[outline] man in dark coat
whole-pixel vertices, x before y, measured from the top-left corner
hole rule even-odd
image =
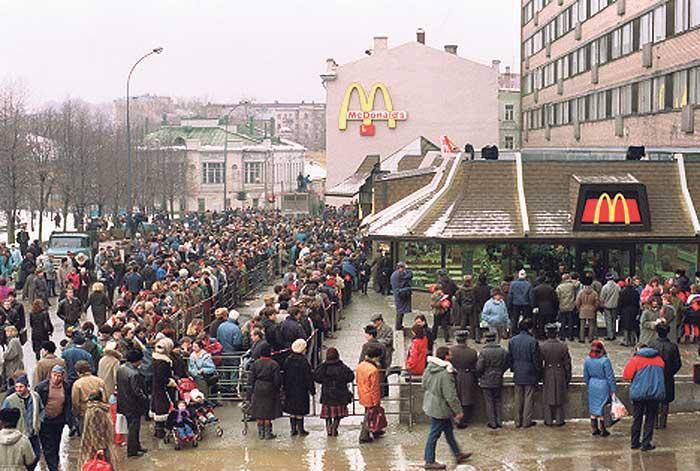
[[[304,427],[304,416],[308,415],[310,411],[309,402],[309,396],[315,394],[315,386],[310,364],[305,356],[307,345],[306,341],[302,339],[297,339],[292,345],[292,352],[285,361],[282,368],[282,383],[285,394],[285,398],[283,411],[290,415],[290,424],[291,436],[306,436],[309,434]]]
[[[250,373],[248,378],[249,386],[250,415],[257,421],[259,439],[272,439],[276,438],[272,428],[272,421],[281,416],[280,390],[282,385],[282,378],[278,363],[270,358],[271,352],[269,345],[261,347],[260,358],[254,361],[250,369]]]
[[[496,332],[487,331],[483,335],[485,344],[478,357],[476,368],[477,373],[479,377],[479,386],[481,387],[484,398],[489,428],[494,429],[502,427],[502,403],[501,394],[503,382],[503,375],[511,366],[511,358],[509,353],[496,342]]]
[[[675,400],[675,385],[674,376],[680,370],[682,363],[678,346],[668,339],[669,325],[664,322],[657,324],[656,329],[658,338],[651,343],[650,347],[657,351],[664,363],[665,399],[659,403],[658,417],[656,423],[656,428],[665,429],[667,424],[667,419],[669,411],[669,404]]]
[[[525,318],[520,322],[518,334],[509,341],[509,350],[512,360],[511,370],[514,374],[515,392],[515,407],[516,411],[515,424],[517,428],[523,427],[527,428],[537,424],[532,420],[534,409],[534,396],[541,374],[542,360],[538,342],[531,334],[533,325],[531,319]]]
[[[57,316],[64,321],[64,329],[71,326],[73,327],[77,327],[79,322],[82,311],[82,304],[79,299],[75,297],[74,290],[70,288],[65,291],[66,297],[58,303]]]
[[[30,238],[29,234],[26,230],[26,226],[23,226],[17,234],[16,240],[20,247],[20,251],[23,256],[25,255],[27,251]]]
[[[127,353],[126,362],[117,369],[117,413],[122,414],[126,417],[128,427],[127,456],[132,457],[141,456],[148,451],[140,445],[140,434],[141,418],[146,411],[148,400],[144,387],[144,379],[139,369],[144,354],[139,350],[132,350]]]
[[[451,348],[451,362],[456,372],[456,385],[458,398],[461,404],[463,416],[456,426],[461,429],[466,428],[468,423],[475,400],[477,385],[476,366],[478,357],[476,351],[467,345],[467,340],[470,333],[465,330],[455,332],[457,344]]]
[[[538,309],[538,313],[534,317],[536,324],[536,334],[538,338],[544,338],[544,326],[551,323],[555,322],[558,311],[558,299],[554,289],[544,278],[540,278],[537,286],[533,289],[534,297],[534,307]]]
[[[377,274],[379,291],[383,295],[388,295],[390,292],[390,277],[392,273],[392,265],[391,258],[387,256],[386,252],[383,252],[378,262]]]
[[[390,283],[394,298],[396,309],[396,313],[395,332],[403,331],[403,318],[404,314],[412,312],[412,295],[411,282],[413,275],[411,271],[407,269],[404,262],[398,262],[396,270],[391,274]]]
[[[41,420],[39,435],[44,456],[49,471],[59,471],[59,451],[63,430],[66,425],[70,426],[72,422],[71,386],[66,380],[65,369],[59,365],[54,365],[47,379],[41,381],[36,385],[35,390],[39,394],[44,411]],[[61,389],[63,390],[63,398],[59,397]],[[53,399],[49,405],[49,395]]]
[[[463,285],[459,287],[455,295],[454,307],[459,326],[461,330],[466,330],[468,325],[471,331],[475,333],[475,340],[480,344],[480,311],[475,311],[475,303],[474,288],[472,285],[472,276],[467,274],[464,278]]]
[[[540,346],[543,362],[543,393],[544,423],[548,426],[557,425],[564,426],[564,405],[566,401],[567,388],[571,380],[572,372],[571,358],[567,345],[558,339],[558,324],[547,324],[545,327],[547,339]]]

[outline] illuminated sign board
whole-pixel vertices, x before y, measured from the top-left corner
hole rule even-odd
[[[593,184],[585,184],[580,187],[577,211],[574,224],[574,230],[583,231],[649,231],[651,226],[647,196],[644,184],[633,184],[605,185]]]
[[[347,130],[347,121],[362,121],[360,128],[360,136],[375,136],[375,127],[372,121],[387,121],[388,128],[392,129],[396,129],[396,121],[407,120],[407,112],[394,110],[392,99],[386,86],[382,83],[375,83],[367,94],[361,84],[357,83],[353,83],[346,89],[339,113],[339,130]],[[360,109],[356,110],[348,109],[355,91],[358,96]],[[374,110],[376,98],[380,92],[384,103],[384,110]]]

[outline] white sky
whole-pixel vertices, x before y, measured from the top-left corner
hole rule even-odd
[[[253,98],[260,100],[325,100],[319,74],[324,71],[326,57],[333,57],[340,64],[362,57],[375,35],[388,35],[390,47],[415,39],[415,31],[419,26],[426,30],[427,44],[440,49],[445,44],[458,44],[460,56],[488,64],[496,57],[516,71],[519,58],[519,0],[126,0],[0,0],[0,78],[18,79],[24,83],[34,104],[76,96],[97,103],[123,96],[127,72],[134,61],[155,46],[165,47],[163,54],[149,58],[140,65],[132,79],[132,95],[151,94],[206,98],[214,101]]]

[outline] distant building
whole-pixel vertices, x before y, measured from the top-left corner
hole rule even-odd
[[[519,149],[521,145],[520,140],[520,125],[521,121],[520,112],[520,75],[511,72],[510,66],[506,66],[504,74],[500,72],[500,60],[493,60],[492,65],[499,73],[499,90],[498,94],[499,110],[499,143],[498,145],[501,150],[508,150]]]
[[[381,160],[421,136],[434,143],[441,143],[443,136],[448,136],[459,148],[470,142],[475,148],[499,143],[498,100],[498,72],[493,68],[458,56],[456,45],[447,45],[441,50],[425,45],[425,32],[419,30],[415,41],[390,48],[386,37],[375,37],[373,48],[367,51],[369,55],[339,66],[332,58],[326,61],[326,72],[320,76],[327,91],[326,108],[326,158],[328,173],[327,188],[331,189],[355,173],[368,155],[377,155]]]
[[[183,119],[180,126],[164,126],[146,137],[147,148],[157,150],[167,149],[184,151],[186,156],[187,187],[183,189],[179,205],[179,211],[193,211],[222,210],[224,206],[224,148],[227,141],[226,157],[227,207],[270,207],[279,208],[281,199],[284,195],[297,192],[297,176],[304,171],[304,147],[291,141],[276,137],[264,139],[239,133],[220,125],[218,119]]]

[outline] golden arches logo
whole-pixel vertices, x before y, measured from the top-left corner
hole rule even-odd
[[[617,203],[619,202],[622,204],[624,213],[624,224],[630,224],[630,215],[628,203],[625,198],[621,193],[617,193],[612,200],[608,193],[602,193],[599,197],[595,209],[593,221],[593,224],[600,224],[600,214],[603,203],[607,201],[608,213],[608,223],[614,223],[615,219]]]
[[[382,83],[375,83],[367,94],[361,84],[355,82],[348,86],[345,92],[343,100],[341,103],[338,126],[340,130],[347,130],[347,120],[361,120],[363,125],[367,126],[371,125],[373,120],[383,120],[387,121],[388,127],[392,129],[396,128],[396,120],[406,120],[407,113],[403,111],[395,111],[393,108],[393,103],[387,87]],[[360,111],[353,111],[349,110],[350,102],[355,91],[357,93],[360,105]],[[385,110],[375,111],[374,106],[377,94],[381,92],[385,108]]]

